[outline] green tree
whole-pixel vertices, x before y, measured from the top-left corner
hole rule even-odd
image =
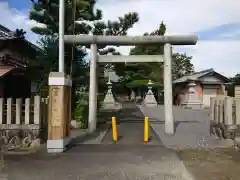
[[[174,80],[186,75],[190,74],[194,72],[194,67],[192,63],[191,62],[192,58],[191,56],[187,56],[187,54],[186,53],[182,54],[178,53],[174,53],[172,59],[173,60],[172,65],[172,76]]]
[[[122,17],[120,17],[115,21],[100,21],[102,17],[102,11],[98,9],[94,12],[96,1],[94,0],[75,0],[75,4],[70,0],[65,0],[65,18],[66,16],[65,25],[65,34],[83,34],[106,35],[126,35],[128,29],[132,27],[134,23],[138,21],[138,14],[134,12],[126,14]],[[45,36],[48,36],[47,39],[51,38],[55,39],[49,41],[51,46],[53,40],[57,45],[58,24],[58,8],[59,10],[58,0],[32,0],[33,4],[33,8],[29,15],[30,19],[34,20],[45,25],[45,27],[33,27],[32,31],[43,36],[43,40],[41,41],[40,46],[44,48],[48,48],[47,41]],[[70,65],[74,66],[74,61],[82,61],[86,54],[86,49],[87,47],[77,46],[72,50],[72,45],[66,45],[65,52],[66,66],[68,67],[67,72],[71,71],[70,70]],[[112,48],[106,48],[106,46],[99,46],[99,53],[102,54],[111,52],[112,54],[116,50]],[[38,63],[41,64],[41,59],[38,59]],[[55,54],[55,59],[58,59],[57,54]],[[74,20],[78,20],[78,23],[74,23]],[[73,74],[78,72],[74,71],[73,67]],[[89,22],[93,23],[92,27]],[[49,61],[53,60],[49,58]]]
[[[129,82],[136,80],[146,79],[150,79],[154,81],[159,83],[163,83],[163,63],[136,63],[134,64],[129,64],[120,66],[119,64],[116,69],[116,70],[119,75],[124,77],[123,81],[130,83]],[[173,75],[173,79],[175,79],[188,74],[192,73],[194,70],[193,64],[191,62],[192,57],[185,54],[175,53],[173,53],[172,71]],[[155,45],[138,45],[131,49],[130,54],[131,55],[162,55],[163,53],[163,46]],[[144,36],[149,35],[151,36],[156,35],[165,35],[166,29],[166,25],[162,21],[158,29],[150,33],[144,33]]]
[[[146,80],[150,79],[156,82],[158,82],[162,83],[162,70],[163,64],[161,63],[134,63],[120,64],[120,63],[116,65],[116,71],[118,75],[123,77],[122,80],[125,84],[132,82],[130,81],[139,80]],[[163,54],[163,46],[149,45],[140,45],[136,46],[130,50],[130,55],[158,55]],[[158,29],[150,33],[144,33],[144,36],[163,35],[165,34],[166,30],[166,26],[162,21]]]
[[[106,35],[126,35],[128,30],[138,21],[138,14],[135,12],[126,14],[122,17],[120,17],[115,21],[110,21],[104,22],[102,19],[102,11],[95,8],[96,0],[65,0],[65,34],[83,34]],[[58,18],[59,10],[59,0],[31,0],[33,5],[32,9],[29,15],[29,18],[44,25],[40,27],[38,26],[32,28],[32,31],[41,36],[39,45],[43,49],[44,53],[38,56],[35,62],[32,62],[35,75],[37,79],[46,85],[48,74],[50,71],[57,70],[58,58],[58,32],[59,16]],[[65,44],[65,58],[66,72],[72,75],[73,84],[72,87],[72,95],[73,101],[72,107],[75,108],[76,87],[82,85],[87,85],[89,79],[88,66],[86,58],[86,50],[89,46],[81,46],[69,45]],[[99,54],[116,53],[115,49],[104,46],[98,46]],[[99,77],[103,77],[103,74],[106,64],[100,64],[98,67],[98,71]],[[103,93],[105,84],[103,80],[99,81],[99,86],[98,90]],[[74,23],[76,19],[78,23]]]

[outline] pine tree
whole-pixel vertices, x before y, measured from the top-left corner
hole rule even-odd
[[[120,17],[115,21],[110,21],[104,22],[102,19],[102,11],[95,8],[96,0],[65,0],[65,34],[82,34],[105,35],[126,35],[128,30],[138,21],[138,14],[135,12],[126,14],[122,17]],[[35,62],[33,62],[35,69],[41,69],[38,73],[38,79],[45,79],[41,81],[47,83],[46,79],[49,71],[57,70],[58,50],[58,32],[59,16],[58,18],[59,10],[59,0],[31,0],[33,5],[32,9],[29,15],[29,18],[42,24],[42,26],[33,27],[32,31],[41,36],[40,42],[40,46],[45,53],[40,55]],[[65,45],[65,54],[66,72],[72,75],[73,80],[72,93],[72,97],[75,97],[76,86],[88,83],[89,77],[88,68],[88,64],[86,61],[86,49],[90,47],[70,45]],[[116,53],[115,49],[104,46],[99,46],[99,54]],[[99,77],[103,78],[103,72],[106,65],[101,63],[98,68]],[[105,81],[100,81],[98,90],[101,92],[105,91],[104,86]],[[73,99],[73,107],[75,106],[75,102]],[[74,23],[75,19],[78,23]]]

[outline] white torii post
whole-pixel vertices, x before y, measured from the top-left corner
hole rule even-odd
[[[97,111],[97,81],[96,72],[98,55],[96,54],[98,53],[97,46],[96,44],[91,44],[91,48],[90,46],[91,52],[90,68],[90,72],[89,95],[89,109],[88,126],[89,132],[91,132],[95,131],[96,127]]]
[[[170,135],[173,134],[174,134],[174,125],[172,105],[173,104],[172,95],[172,49],[170,44],[168,43],[167,42],[164,46],[164,95],[165,121],[165,132]]]

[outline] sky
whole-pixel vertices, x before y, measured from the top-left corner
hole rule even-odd
[[[141,35],[145,32],[150,32],[158,28],[162,20],[167,25],[167,35],[196,34],[200,38],[196,46],[174,46],[174,51],[184,53],[184,52],[193,57],[192,62],[194,65],[196,71],[212,68],[216,71],[226,76],[233,76],[240,72],[240,0],[210,0],[206,1],[200,0],[98,0],[97,7],[103,11],[103,20],[117,20],[117,18],[129,12],[138,12],[140,18],[139,22],[135,24],[133,28],[128,31],[128,35]],[[39,37],[29,29],[37,23],[28,19],[28,14],[32,5],[30,0],[0,0],[0,23],[10,29],[23,28],[27,33],[26,38],[35,44]],[[127,55],[129,51],[129,47],[119,47],[118,50]]]

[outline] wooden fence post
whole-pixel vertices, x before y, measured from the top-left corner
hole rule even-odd
[[[12,98],[8,98],[7,101],[7,124],[11,124],[12,120]]]
[[[240,125],[240,98],[235,98],[235,103],[236,109],[235,107],[236,111],[236,124],[239,125]]]
[[[40,124],[41,112],[41,100],[40,96],[34,96],[34,124],[38,124],[39,125]]]
[[[227,97],[225,98],[224,107],[224,124],[228,126],[234,125],[233,124],[233,106],[232,108],[233,104],[233,98],[231,97]]]
[[[0,124],[3,124],[4,110],[4,99],[2,98],[0,98]]]
[[[223,110],[224,106],[224,99],[220,99],[219,102],[219,123],[222,124],[223,124],[223,122],[224,116],[223,118],[224,114],[224,108]]]
[[[214,121],[214,98],[212,97],[210,97],[210,116],[212,121]]]
[[[215,105],[215,114],[214,112],[215,123],[217,123],[218,125],[219,121],[219,100],[217,97],[214,102],[216,103],[214,103]]]
[[[26,98],[25,101],[25,122],[24,120],[25,124],[29,124],[30,122],[30,98]]]
[[[22,110],[22,99],[16,99],[16,124],[19,125],[21,124]]]

